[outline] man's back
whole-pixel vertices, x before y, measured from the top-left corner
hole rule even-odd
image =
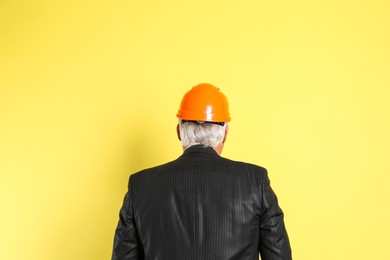
[[[121,211],[121,217],[116,231],[113,259],[138,259],[185,260],[198,259],[223,260],[238,259],[243,260],[250,259],[257,260],[260,251],[263,260],[286,260],[291,259],[291,251],[283,220],[283,214],[277,203],[277,199],[269,185],[267,174],[265,169],[258,166],[233,161],[220,157],[212,148],[196,145],[187,149],[181,157],[174,161],[157,167],[145,170],[131,176],[128,193]]]

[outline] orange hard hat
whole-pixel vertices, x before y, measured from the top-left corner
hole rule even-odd
[[[181,102],[180,107],[178,111],[177,117],[181,119],[195,121],[218,122],[228,122],[231,120],[229,111],[229,107],[227,99],[225,95],[216,87],[207,83],[203,83],[195,86],[185,94]]]

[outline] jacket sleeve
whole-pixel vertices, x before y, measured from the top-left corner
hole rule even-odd
[[[262,212],[260,219],[259,250],[262,260],[291,260],[292,258],[291,250],[288,235],[284,223],[284,215],[280,207],[279,207],[277,198],[270,185],[270,182],[267,174],[265,174],[263,180],[261,188],[261,196]]]
[[[142,259],[141,256],[142,251],[140,248],[140,244],[137,235],[133,212],[133,209],[131,195],[131,182],[130,180],[128,191],[125,196],[124,200],[119,216],[119,221],[115,232],[113,252],[112,256],[112,260],[135,260]]]

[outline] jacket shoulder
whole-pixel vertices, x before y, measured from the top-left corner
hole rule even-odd
[[[131,174],[129,178],[129,181],[134,183],[144,178],[147,178],[159,173],[163,171],[173,163],[175,161],[171,161],[163,164],[148,168],[143,169],[137,172]]]
[[[250,172],[252,172],[256,174],[267,174],[267,169],[264,167],[252,163],[234,160],[229,159],[227,158],[221,157],[222,160],[229,164],[233,167],[237,167],[240,168],[245,169]]]

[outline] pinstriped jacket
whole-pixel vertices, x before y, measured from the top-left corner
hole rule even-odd
[[[288,260],[292,259],[289,241],[284,222],[284,215],[278,204],[277,197],[271,188],[266,169],[255,165],[229,160],[218,155],[213,148],[196,145],[189,148],[177,159],[171,162],[133,174],[130,178],[128,190],[122,207],[120,211],[119,222],[115,233],[112,260],[131,260],[135,259],[160,260],[257,260],[260,254],[262,260]]]

